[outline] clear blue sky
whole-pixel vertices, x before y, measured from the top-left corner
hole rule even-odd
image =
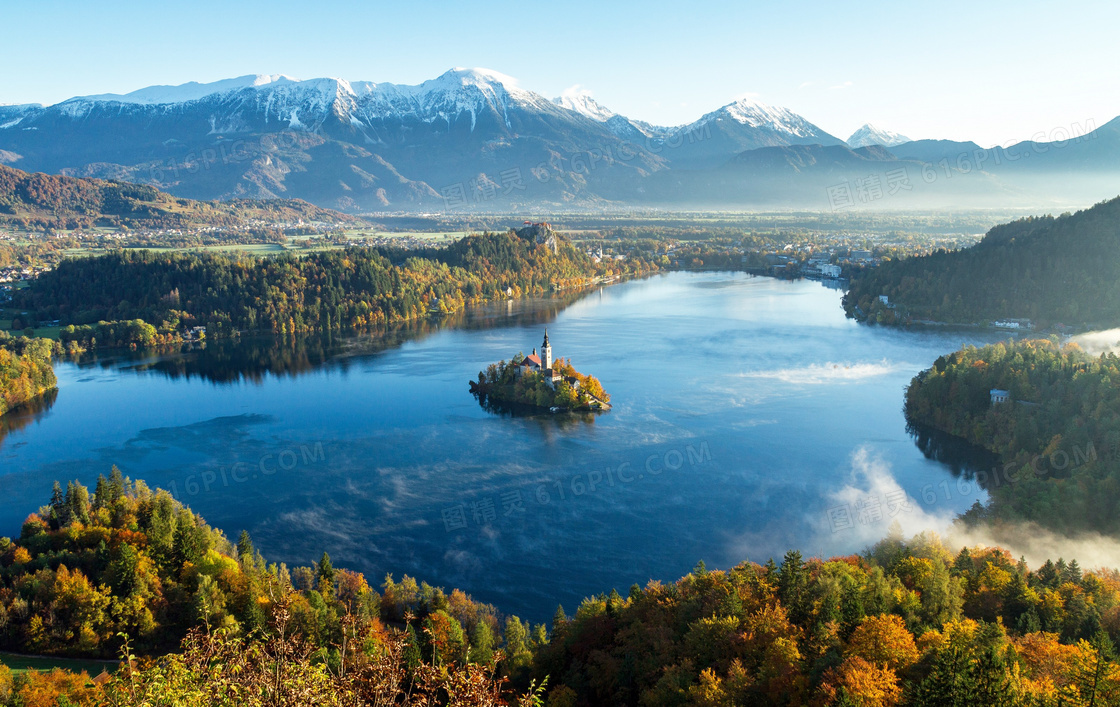
[[[129,91],[149,85],[204,81],[258,73],[416,83],[456,66],[491,68],[518,78],[520,86],[552,97],[577,84],[614,111],[659,124],[683,124],[744,94],[794,110],[842,139],[866,121],[915,137],[940,137],[994,144],[1094,121],[1097,127],[1120,114],[1120,49],[1114,33],[1120,24],[1120,2],[987,2],[776,2],[539,2],[310,1],[89,2],[0,0],[5,58],[0,69],[0,103],[56,102],[75,95]]]

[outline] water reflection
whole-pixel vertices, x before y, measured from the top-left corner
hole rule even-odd
[[[23,404],[0,417],[0,448],[9,433],[22,429],[30,424],[43,418],[49,411],[56,401],[58,394],[58,388],[53,388],[42,395]]]
[[[481,408],[490,413],[507,418],[520,418],[536,422],[542,430],[561,429],[571,429],[583,425],[590,425],[594,423],[597,415],[602,413],[579,411],[564,411],[553,413],[534,406],[493,399],[485,394],[474,392]]]
[[[171,379],[191,379],[196,377],[221,385],[247,382],[260,385],[269,376],[295,378],[328,366],[346,371],[356,359],[367,361],[386,351],[396,349],[408,342],[417,342],[445,329],[479,330],[513,326],[529,326],[552,323],[562,310],[589,293],[585,290],[543,299],[513,300],[473,307],[463,312],[396,324],[363,334],[328,332],[305,335],[246,336],[187,344],[167,350],[148,352],[131,352],[119,350],[92,351],[73,358],[78,365],[161,374]]]
[[[886,532],[892,519],[839,533],[830,528],[827,511],[859,484],[857,462],[864,455],[919,508],[924,487],[947,478],[943,467],[923,457],[906,431],[899,400],[903,386],[937,354],[983,341],[980,332],[906,331],[855,325],[839,309],[840,292],[809,282],[790,282],[722,273],[674,273],[605,289],[602,295],[495,304],[443,320],[427,320],[364,336],[244,340],[161,356],[124,353],[90,357],[84,367],[59,363],[60,394],[49,415],[11,435],[0,455],[0,535],[17,533],[28,511],[40,506],[56,478],[92,484],[114,464],[153,487],[173,489],[195,511],[233,538],[244,528],[269,560],[303,566],[329,552],[335,564],[375,578],[406,573],[438,586],[455,587],[535,622],[600,591],[683,576],[702,558],[717,568],[782,556],[790,547],[834,556],[857,551]],[[558,352],[602,380],[616,401],[610,414],[590,416],[481,409],[467,389],[481,367],[538,343],[546,324]],[[970,493],[939,501],[939,514],[963,513],[977,497]],[[924,449],[961,469],[964,463],[925,436]],[[462,512],[467,527],[448,527],[448,510]],[[296,464],[278,465],[284,453],[296,455]]]
[[[906,429],[913,439],[915,444],[927,459],[933,460],[945,465],[954,476],[973,480],[979,471],[986,471],[1000,467],[1000,459],[998,455],[982,447],[973,444],[962,438],[928,426],[908,421]],[[987,473],[980,475],[979,484],[986,489]]]

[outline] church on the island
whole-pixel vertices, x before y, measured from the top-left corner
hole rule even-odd
[[[546,329],[540,353],[534,348],[532,354],[523,359],[518,368],[518,376],[532,372],[542,373],[545,379],[554,384],[560,381],[562,376],[553,369],[553,361],[552,348],[549,342],[548,334]]]

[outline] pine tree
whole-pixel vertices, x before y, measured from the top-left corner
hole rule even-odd
[[[795,550],[790,550],[786,554],[778,573],[778,594],[783,604],[789,610],[791,620],[796,623],[801,623],[807,614],[807,596],[809,577],[808,570],[802,561],[802,554]]]
[[[1076,559],[1072,559],[1067,566],[1062,577],[1062,583],[1070,582],[1068,583],[1080,584],[1082,577],[1082,572]]]
[[[1036,633],[1041,631],[1041,622],[1037,610],[1032,606],[1021,614],[1016,622],[1015,628],[1018,633],[1023,634]]]
[[[328,553],[324,552],[317,566],[317,578],[320,583],[326,582],[333,584],[335,573]]]
[[[469,660],[474,663],[483,664],[488,664],[493,660],[494,646],[494,638],[492,629],[486,620],[478,620],[470,632],[470,641]]]
[[[93,500],[94,509],[99,509],[108,507],[108,480],[103,474],[99,474],[95,489]]]
[[[247,530],[241,530],[237,544],[237,553],[239,558],[243,558],[247,557],[252,558],[254,554],[254,549],[252,541]]]
[[[777,575],[778,571],[778,568],[772,556],[764,566],[764,577],[769,581],[773,581]]]
[[[109,493],[109,505],[115,504],[119,499],[125,495],[127,488],[127,483],[120,469],[116,465],[112,465],[110,472],[109,483],[108,489]]]
[[[417,633],[413,624],[409,623],[406,630],[406,644],[403,653],[403,660],[410,674],[422,663],[422,657],[420,645]]]
[[[1056,589],[1059,583],[1060,579],[1059,573],[1053,562],[1048,558],[1043,565],[1038,571],[1036,575],[1043,586],[1049,588]]]
[[[968,678],[969,696],[973,705],[1015,705],[1017,690],[1011,679],[1002,653],[998,648],[992,647],[982,653],[970,668]]]
[[[56,530],[62,527],[66,524],[64,519],[65,509],[65,501],[63,492],[57,479],[53,485],[51,499],[49,509],[49,524],[52,530]]]
[[[915,707],[964,707],[969,704],[969,687],[967,679],[968,659],[962,650],[955,646],[950,646],[939,653],[928,676],[920,683],[915,693],[913,703]]]
[[[1090,642],[1082,641],[1079,645],[1078,657],[1072,668],[1072,681],[1076,686],[1082,703],[1086,707],[1102,707],[1120,704],[1120,674],[1115,665],[1116,657],[1115,647],[1107,634],[1099,630]]]
[[[68,482],[65,501],[67,524],[77,521],[89,526],[90,521],[89,506],[89,496],[88,489],[75,481],[73,482]]]

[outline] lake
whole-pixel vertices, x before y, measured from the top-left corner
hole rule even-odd
[[[167,489],[233,539],[245,528],[268,560],[308,565],[326,549],[335,565],[361,571],[377,586],[387,572],[454,588],[534,621],[547,620],[560,602],[571,614],[584,596],[655,579],[674,580],[703,560],[711,568],[781,557],[789,548],[827,556],[857,552],[884,535],[894,520],[907,532],[945,527],[954,515],[987,496],[953,465],[927,458],[908,431],[902,413],[903,389],[913,375],[964,343],[983,343],[981,332],[905,331],[858,325],[843,316],[840,291],[812,281],[788,281],[730,273],[671,273],[556,300],[510,302],[481,308],[452,320],[417,323],[375,336],[225,341],[171,355],[110,355],[57,365],[59,391],[40,406],[6,418],[0,445],[0,534],[17,535],[25,515],[48,501],[53,480],[77,479],[90,486],[115,463],[131,478]],[[467,387],[485,365],[540,346],[546,327],[556,356],[569,358],[578,370],[597,376],[613,399],[613,411],[598,415],[498,415],[482,409]]]

